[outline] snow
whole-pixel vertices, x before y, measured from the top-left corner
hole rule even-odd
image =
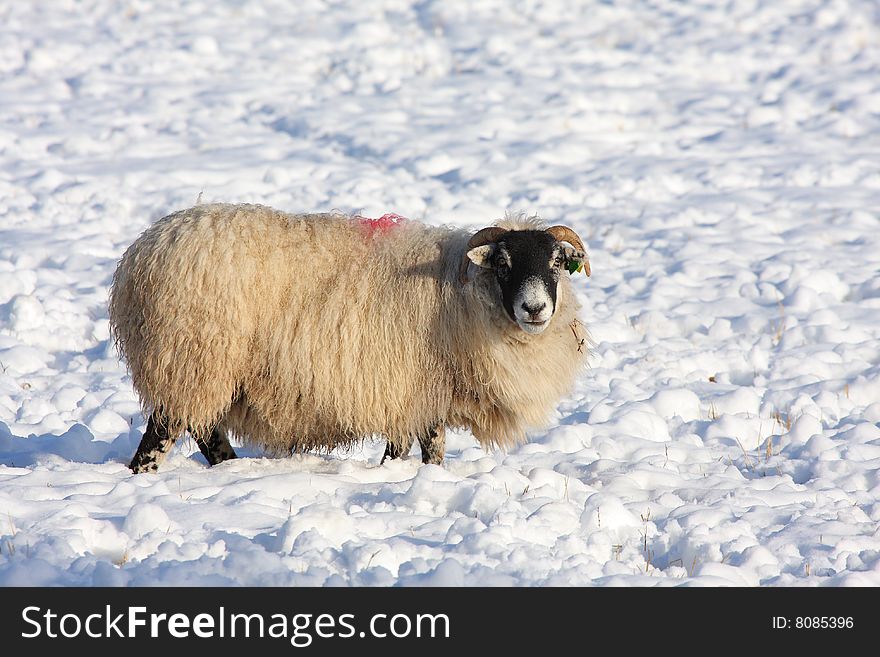
[[[874,0],[737,0],[725,3],[428,0],[192,2],[34,0],[0,6],[0,495],[0,585],[880,585],[880,13]],[[157,475],[131,475],[126,466],[145,428],[137,396],[108,336],[107,292],[118,257],[151,221],[200,199],[264,203],[292,211],[337,209],[378,217],[390,212],[429,222],[481,227],[513,208],[572,226],[586,241],[594,275],[574,279],[595,344],[590,369],[560,404],[553,424],[510,452],[486,453],[467,432],[452,433],[444,467],[422,466],[417,456],[379,466],[383,445],[369,441],[344,453],[269,458],[239,447],[241,458],[209,469],[191,440],[182,440]]]

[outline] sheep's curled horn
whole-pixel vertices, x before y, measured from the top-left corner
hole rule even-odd
[[[460,281],[463,285],[468,282],[467,271],[469,264],[467,252],[474,248],[498,241],[508,230],[503,228],[495,226],[482,229],[473,235],[468,242],[465,254],[460,265],[459,276]],[[562,225],[557,225],[546,229],[546,232],[553,236],[558,242],[568,242],[584,255],[584,270],[588,277],[591,273],[589,262],[585,256],[585,248],[579,237],[572,229]]]
[[[498,241],[502,235],[508,232],[508,230],[500,227],[495,226],[482,229],[472,236],[468,242],[459,270],[459,279],[462,284],[468,283],[467,272],[469,261],[467,254],[471,249]]]
[[[583,268],[587,276],[591,276],[591,270],[589,261],[586,257],[586,250],[578,235],[569,227],[561,225],[556,225],[545,230],[550,234],[559,242],[569,242],[579,253],[583,259]]]

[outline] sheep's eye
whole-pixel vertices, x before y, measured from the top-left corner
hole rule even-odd
[[[497,258],[495,264],[497,269],[502,270],[502,271],[507,269],[508,267],[506,260],[503,258]]]

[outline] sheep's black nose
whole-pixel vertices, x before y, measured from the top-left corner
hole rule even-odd
[[[535,316],[542,312],[546,307],[546,303],[535,304],[531,305],[523,302],[522,307],[530,316]]]

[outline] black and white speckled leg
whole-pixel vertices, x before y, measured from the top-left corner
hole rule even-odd
[[[428,431],[429,432],[419,438],[419,442],[422,454],[422,461],[426,464],[430,464],[441,465],[444,458],[445,452],[445,438],[446,428],[444,424],[440,423]]]
[[[207,440],[195,434],[193,434],[197,444],[201,452],[211,466],[216,465],[226,460],[236,458],[236,455],[227,438],[226,432],[215,426],[208,436]]]
[[[409,438],[406,444],[397,445],[389,441],[386,444],[385,452],[380,463],[384,463],[386,459],[390,458],[393,459],[403,458],[409,455],[414,440],[413,438]]]
[[[157,418],[155,411],[148,420],[147,427],[137,450],[129,466],[133,473],[157,472],[159,466],[173,446],[177,437],[169,434],[164,423]]]

